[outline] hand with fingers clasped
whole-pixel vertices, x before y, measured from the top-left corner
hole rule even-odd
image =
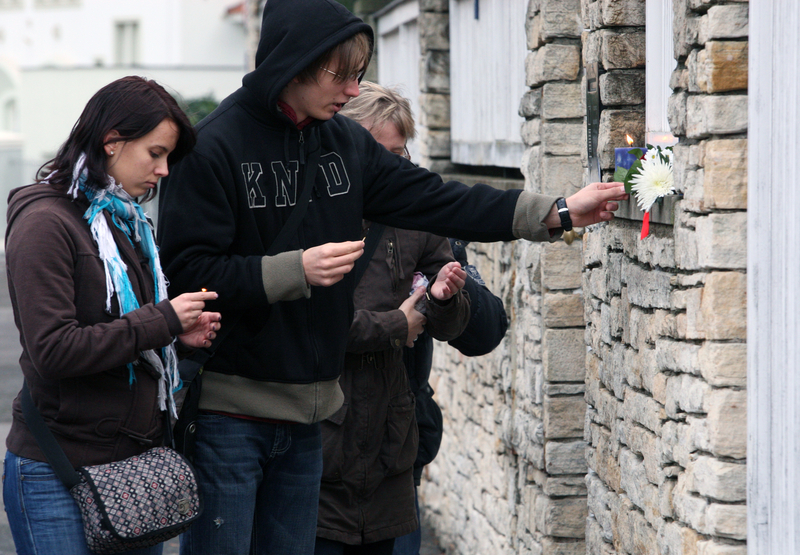
[[[353,269],[356,261],[364,252],[364,241],[349,241],[337,243],[328,243],[307,249],[302,253],[302,261],[307,283],[312,286],[329,286],[338,282],[349,272]]]
[[[170,302],[180,321],[184,332],[178,336],[182,343],[188,347],[197,348],[206,347],[210,345],[221,325],[221,315],[217,312],[208,312],[204,311],[206,301],[215,300],[218,296],[217,292],[199,292],[185,293],[171,300]]]
[[[419,334],[424,330],[424,326],[427,320],[424,314],[416,310],[415,305],[424,297],[426,290],[424,287],[419,287],[401,304],[399,308],[405,315],[408,323],[408,333],[406,346],[413,347],[414,342]]]

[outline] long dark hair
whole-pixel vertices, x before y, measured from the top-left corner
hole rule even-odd
[[[49,174],[57,172],[47,180],[55,187],[66,190],[71,184],[73,168],[83,152],[86,156],[86,167],[89,183],[101,189],[107,186],[106,169],[105,138],[113,129],[120,135],[113,140],[129,141],[145,136],[165,119],[171,120],[178,126],[179,136],[175,148],[169,155],[167,164],[172,165],[191,151],[196,143],[196,134],[187,117],[174,98],[159,83],[137,76],[128,76],[117,80],[105,86],[92,96],[72,130],[69,136],[53,159],[45,163],[37,172],[37,182],[42,181]],[[153,198],[154,191],[144,199]]]

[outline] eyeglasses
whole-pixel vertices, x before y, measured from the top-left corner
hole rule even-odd
[[[349,82],[355,80],[360,82],[366,70],[362,70],[356,73],[351,74],[347,76],[344,76],[328,69],[320,66],[319,69],[331,74],[345,82]]]
[[[403,157],[408,160],[411,160],[411,156],[406,146],[404,146],[402,157]]]

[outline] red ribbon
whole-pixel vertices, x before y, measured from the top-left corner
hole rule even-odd
[[[644,239],[649,235],[650,217],[650,212],[648,211],[644,213],[642,226],[640,239]]]

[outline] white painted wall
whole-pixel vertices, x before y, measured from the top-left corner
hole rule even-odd
[[[138,22],[140,42],[138,63],[142,65],[240,65],[244,63],[243,53],[244,33],[241,18],[225,16],[227,8],[236,2],[229,0],[84,0],[64,2],[58,7],[39,7],[36,0],[21,0],[22,8],[8,7],[0,8],[0,57],[9,59],[23,69],[47,65],[68,66],[114,65],[115,61],[115,27],[118,22],[133,21]]]
[[[420,46],[418,23],[419,5],[416,0],[410,0],[400,4],[384,14],[377,21],[377,46],[378,82],[383,85],[397,88],[410,102],[416,125],[420,122]],[[413,160],[418,160],[418,146],[415,141],[410,141],[407,145]]]
[[[451,116],[452,160],[458,163],[519,168],[524,150],[519,129],[524,120],[518,113],[519,103],[527,89],[525,85],[525,58],[527,54],[525,27],[528,0],[480,1],[479,19],[475,18],[475,0],[450,0],[451,88]]]
[[[748,384],[748,523],[747,548],[750,555],[780,555],[800,553],[800,377],[800,257],[797,246],[800,242],[800,190],[796,184],[800,168],[800,35],[800,4],[795,0],[759,0],[749,3],[749,31],[748,230],[748,306],[747,310]]]

